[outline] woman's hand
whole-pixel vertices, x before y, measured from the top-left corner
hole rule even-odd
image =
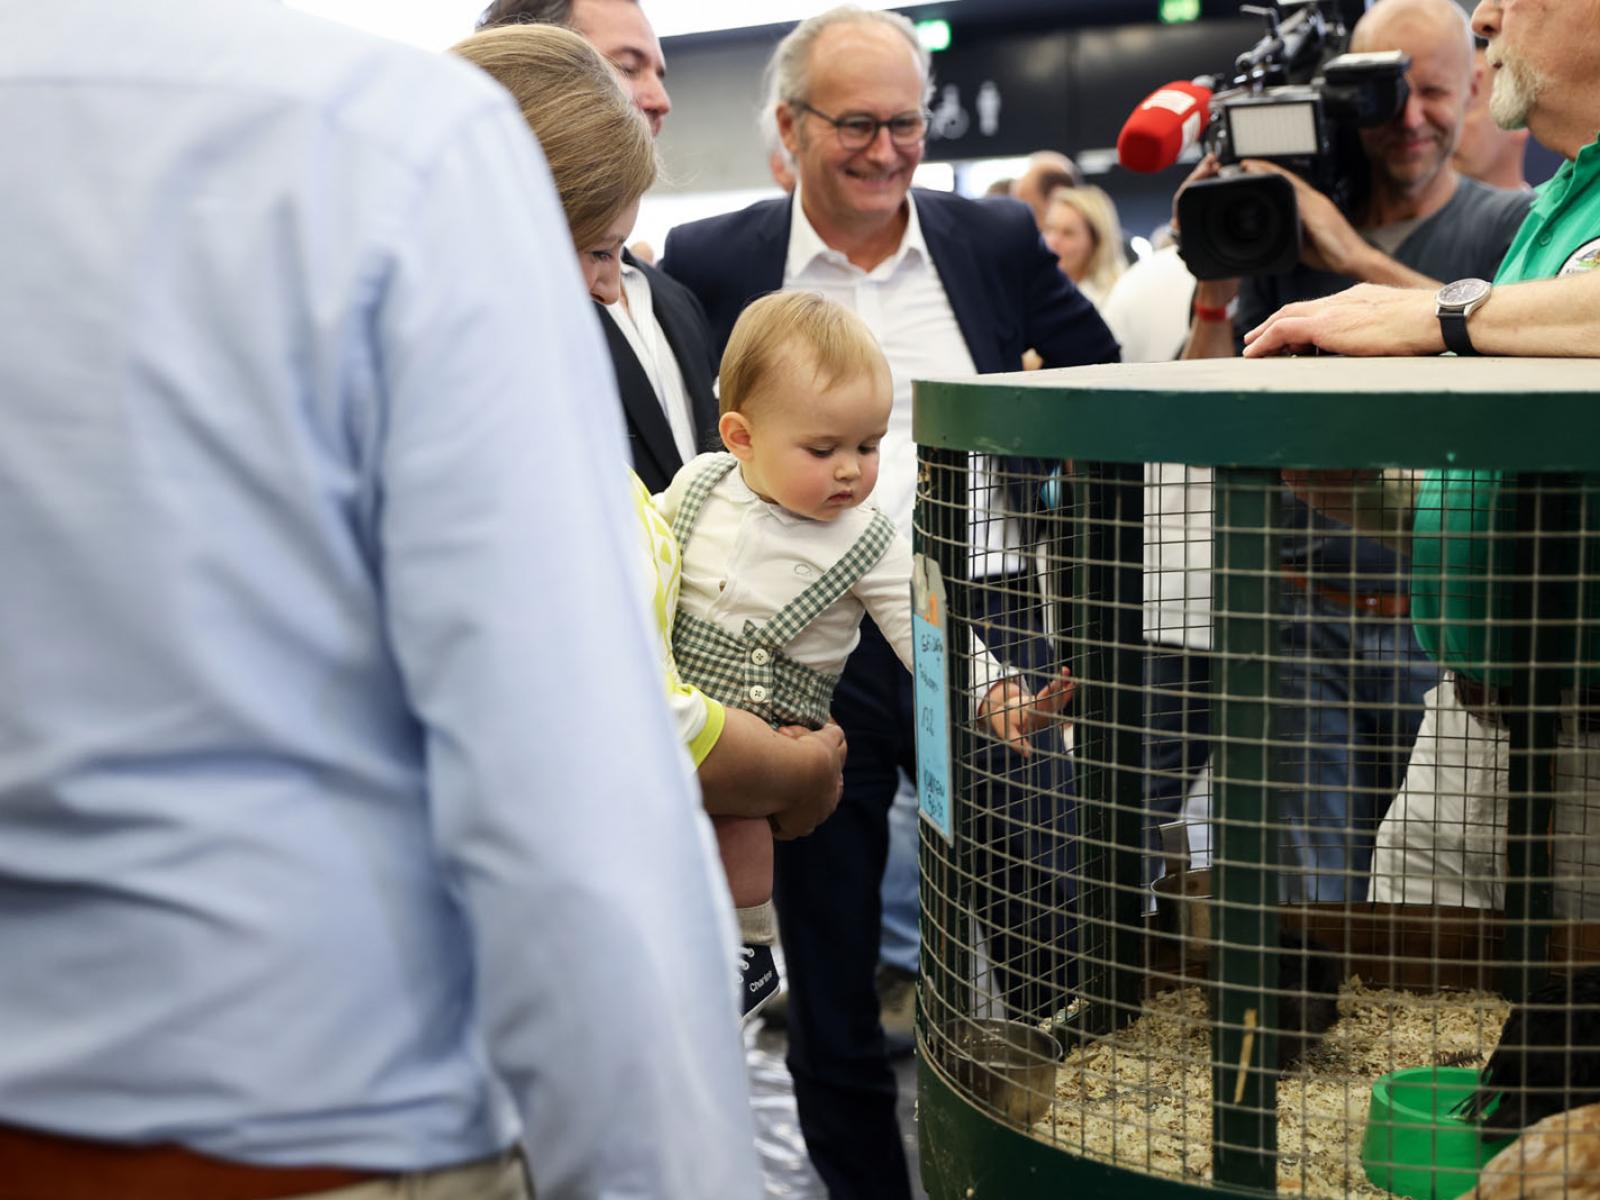
[[[812,754],[812,761],[805,771],[806,785],[795,803],[768,818],[776,840],[789,840],[808,835],[832,814],[841,799],[843,788],[842,770],[847,757],[847,742],[840,725],[831,721],[821,729],[813,731],[799,726],[781,726],[777,732],[791,739]]]

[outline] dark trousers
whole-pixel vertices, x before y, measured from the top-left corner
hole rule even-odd
[[[807,1152],[833,1200],[909,1200],[911,1185],[896,1115],[896,1081],[885,1050],[874,980],[878,958],[881,912],[879,887],[888,853],[888,816],[902,767],[916,777],[912,680],[870,619],[834,695],[833,712],[849,739],[843,799],[835,813],[810,836],[777,845],[775,895],[790,986],[788,1063]],[[997,821],[979,860],[975,901],[1002,995],[1014,1012],[1043,1012],[1063,1004],[1067,958],[1069,853],[1064,796],[1071,777],[1058,753],[1036,753],[1028,765],[1011,751],[990,744],[976,756],[978,829]],[[1030,672],[1030,687],[1043,685],[1027,656],[1047,654],[1042,637],[1015,637],[1019,616],[1007,610],[985,635],[1000,660]],[[1035,739],[1040,747],[1060,744],[1053,729]],[[975,618],[981,629],[988,610],[980,597]]]
[[[1181,647],[1149,644],[1145,659],[1145,693],[1146,849],[1152,857],[1163,853],[1157,826],[1180,819],[1188,790],[1204,769],[1210,751],[1210,719],[1211,655]],[[1154,857],[1147,861],[1146,883],[1156,878]]]
[[[1361,616],[1318,595],[1287,588],[1281,642],[1284,660],[1279,669],[1281,693],[1273,735],[1281,742],[1281,770],[1290,785],[1279,799],[1279,817],[1285,826],[1280,861],[1286,869],[1283,890],[1291,901],[1361,901],[1366,899],[1376,832],[1400,785],[1422,720],[1424,696],[1441,681],[1440,668],[1423,652],[1407,617]]]
[[[874,980],[878,957],[881,913],[879,888],[888,852],[888,815],[902,765],[914,775],[912,680],[870,619],[834,693],[833,712],[849,739],[843,797],[835,813],[808,837],[776,844],[775,894],[782,943],[789,974],[788,1057],[801,1128],[812,1161],[833,1200],[910,1200],[909,1174],[896,1115],[896,1081],[886,1053]]]
[[[971,772],[974,845],[972,903],[994,972],[993,986],[1011,1017],[1027,1021],[1049,1018],[1065,1005],[1071,983],[1077,862],[1073,774],[1057,730],[1046,730],[1032,738],[1033,752],[1027,759],[998,742],[979,736]],[[1007,668],[1021,673],[1031,691],[1038,692],[1054,678],[1060,665],[1049,639],[1043,635],[1043,618],[1033,578],[1025,573],[980,582],[972,588],[972,621],[990,651]]]

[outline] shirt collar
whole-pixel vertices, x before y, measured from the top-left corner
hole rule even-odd
[[[726,477],[730,494],[728,498],[736,504],[757,507],[767,512],[783,526],[796,526],[814,523],[811,519],[798,515],[775,503],[763,499],[750,488],[744,479],[740,466],[736,464]]]
[[[903,261],[914,256],[914,261],[928,262],[929,256],[913,191],[908,189],[906,200],[909,216],[900,244],[894,254],[867,273],[850,263],[845,254],[827,245],[812,226],[803,209],[800,188],[797,184],[791,204],[791,222],[785,278],[796,279],[814,262],[820,260],[877,278],[888,278],[898,269]]]
[[[1581,148],[1576,158],[1572,161],[1574,174],[1586,182],[1600,173],[1600,137]]]

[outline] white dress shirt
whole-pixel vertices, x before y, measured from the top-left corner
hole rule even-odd
[[[701,449],[695,445],[694,421],[686,386],[676,357],[654,311],[652,294],[648,278],[635,267],[624,261],[621,265],[621,284],[626,300],[603,307],[623,334],[640,363],[665,414],[681,461],[687,463]]]
[[[1207,651],[1211,645],[1213,474],[1210,467],[1152,463],[1146,466],[1144,594],[1143,621],[1145,639],[1151,643]],[[1124,362],[1172,361],[1180,355],[1188,333],[1195,282],[1175,247],[1168,246],[1138,262],[1120,277],[1100,310],[1103,318],[1121,344]]]
[[[918,470],[912,428],[912,382],[917,379],[952,378],[977,375],[975,365],[927,247],[913,195],[908,193],[909,220],[897,251],[869,272],[853,265],[845,254],[826,245],[806,217],[798,188],[791,206],[791,225],[783,287],[814,291],[853,310],[873,332],[888,361],[893,381],[893,402],[887,432],[880,445],[880,476],[873,498],[906,536],[911,534]],[[985,577],[1022,567],[1022,556],[1005,550],[1016,542],[997,490],[988,484],[987,459],[973,456],[973,577]]]
[[[748,1198],[761,1191],[734,999],[732,911],[664,696],[656,635],[630,568],[642,550],[608,359],[545,164],[508,95],[471,67],[257,0],[57,0],[0,8],[0,754],[0,1122],[128,1143],[174,1141],[222,1159],[408,1171],[480,1159],[523,1139],[540,1196]]]

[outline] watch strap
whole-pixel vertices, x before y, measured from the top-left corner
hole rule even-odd
[[[1442,336],[1447,349],[1459,356],[1475,356],[1479,353],[1472,343],[1467,328],[1467,313],[1459,310],[1443,310],[1438,313]]]

